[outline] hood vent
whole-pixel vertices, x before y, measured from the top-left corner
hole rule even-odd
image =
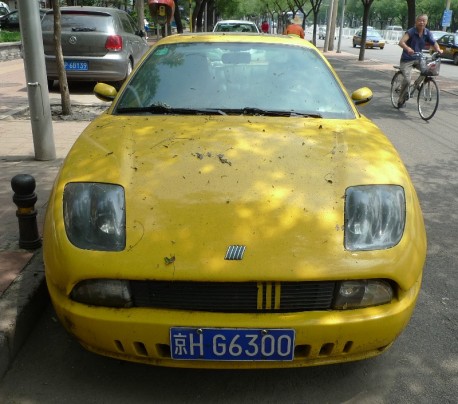
[[[224,260],[242,260],[243,258],[244,253],[246,249],[246,246],[238,245],[232,245],[228,247]]]

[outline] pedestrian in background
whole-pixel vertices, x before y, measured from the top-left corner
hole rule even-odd
[[[302,27],[299,25],[292,22],[289,22],[284,32],[284,35],[296,35],[303,39],[305,38],[305,33]]]
[[[264,33],[268,33],[269,31],[269,23],[265,20],[264,20],[261,25],[261,31]]]

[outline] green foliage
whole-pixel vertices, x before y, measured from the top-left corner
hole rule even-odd
[[[21,36],[20,32],[16,32],[0,31],[0,43],[3,42],[20,42],[21,40]]]
[[[407,21],[408,17],[407,2],[404,0],[374,0],[370,9],[369,20],[368,24],[377,28],[383,29],[387,25],[400,25],[407,29]],[[446,0],[417,0],[415,3],[415,15],[424,13],[428,15],[429,19],[428,25],[430,29],[441,29],[441,24],[443,12],[446,4]],[[363,5],[361,0],[347,0],[345,11],[346,19],[347,23],[352,26],[357,26],[361,25],[363,13]],[[458,27],[458,0],[451,0],[450,8],[453,12],[451,31],[455,31]],[[327,4],[326,0],[323,4]]]

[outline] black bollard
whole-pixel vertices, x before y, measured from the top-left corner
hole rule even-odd
[[[37,219],[37,212],[35,209],[35,205],[37,198],[35,191],[36,184],[33,176],[26,174],[18,174],[11,179],[11,186],[14,192],[13,201],[18,207],[16,214],[19,224],[19,247],[26,249],[35,249],[41,247],[42,243],[38,232]]]

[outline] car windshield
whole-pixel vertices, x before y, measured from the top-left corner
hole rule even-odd
[[[127,84],[119,98],[114,110],[114,114],[124,114],[155,113],[159,114],[176,113],[245,114],[262,115],[303,116],[346,119],[356,118],[354,112],[341,87],[328,67],[315,49],[283,44],[241,43],[186,43],[158,46],[145,60]]]
[[[371,31],[367,33],[367,36],[374,39],[382,39],[382,37],[380,33],[376,31]]]

